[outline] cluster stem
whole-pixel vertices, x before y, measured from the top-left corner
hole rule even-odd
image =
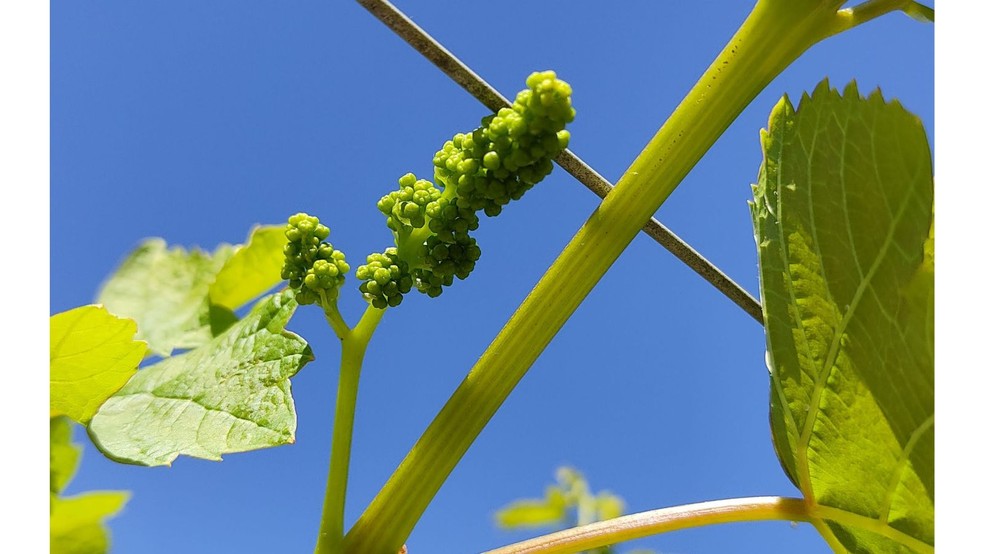
[[[344,514],[358,386],[364,356],[371,338],[385,311],[369,305],[357,325],[349,330],[339,318],[333,318],[325,311],[329,321],[341,341],[341,358],[334,424],[328,476],[320,528],[315,550],[315,554],[336,554],[341,552],[341,545],[344,534]]]

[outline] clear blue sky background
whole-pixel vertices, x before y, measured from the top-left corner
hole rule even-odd
[[[143,237],[159,236],[174,244],[212,249],[221,242],[241,242],[255,223],[280,223],[297,210],[318,214],[332,229],[331,241],[356,263],[392,240],[374,204],[407,171],[430,176],[432,155],[453,133],[474,128],[486,110],[354,2],[104,2],[54,2],[51,7],[51,308],[55,312],[92,302],[102,281]],[[451,476],[409,539],[411,553],[477,552],[530,536],[494,529],[492,512],[515,498],[538,495],[561,463],[580,467],[594,487],[622,494],[632,511],[733,496],[796,495],[775,458],[768,428],[768,385],[763,328],[643,234],[634,241],[533,367]],[[571,127],[573,151],[614,182],[740,24],[752,0],[688,2],[398,2],[405,12],[510,98],[531,71],[551,68],[573,85],[578,118]],[[367,357],[360,392],[349,497],[348,523],[361,512],[535,282],[599,202],[595,196],[558,168],[550,178],[475,233],[484,252],[475,274],[434,301],[416,294],[385,317]],[[134,494],[124,513],[111,522],[116,553],[310,552],[314,546],[326,473],[339,346],[317,309],[300,310],[289,327],[309,340],[317,357],[293,381],[299,419],[296,445],[229,456],[220,464],[181,457],[171,468],[148,469],[110,463],[87,443],[79,474],[68,492],[125,488]],[[863,93],[878,86],[922,118],[933,141],[933,27],[893,14],[813,48],[759,96],[661,208],[659,218],[757,296],[756,257],[747,203],[760,163],[759,131],[781,93],[797,96],[827,76],[837,88],[856,78]],[[636,544],[669,553],[828,551],[810,526],[755,522],[652,537]],[[361,313],[363,302],[351,282],[339,303],[350,321]],[[400,363],[400,351],[418,351],[423,340],[434,340],[433,356]]]

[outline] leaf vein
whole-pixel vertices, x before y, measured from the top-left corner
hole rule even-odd
[[[814,392],[811,396],[811,403],[799,441],[798,450],[803,451],[812,436],[822,396],[827,389],[826,385],[841,347],[844,334],[861,299],[867,291],[869,284],[884,260],[885,256],[893,242],[896,229],[913,195],[913,188],[910,187],[906,192],[897,212],[893,216],[888,232],[874,260],[868,270],[862,274],[862,278],[849,305],[838,323],[830,343],[824,366],[814,383]],[[852,250],[856,260],[856,250],[851,232],[851,218],[844,208]],[[813,187],[811,179],[807,187],[807,192],[812,204]],[[815,228],[811,209],[811,228]],[[845,188],[842,170],[842,192]],[[801,463],[806,465],[807,461],[804,455]],[[821,256],[820,265],[823,269],[824,263]],[[819,245],[815,245],[819,254]],[[841,168],[844,166],[842,157]],[[857,267],[861,269],[860,262]]]
[[[892,502],[895,492],[900,484],[904,472],[914,447],[927,431],[935,425],[935,413],[928,416],[913,432],[905,445],[894,470],[889,486],[887,487],[880,518],[881,521],[887,522],[890,516]]]
[[[211,407],[194,398],[177,397],[161,395],[143,391],[137,391],[135,392],[115,395],[116,398],[121,398],[127,396],[146,396],[152,399],[188,402],[195,404],[210,412],[216,412],[229,415],[235,419],[241,421],[251,424],[261,429],[265,429],[278,435],[282,434],[271,426],[262,425],[258,422],[225,410],[219,408]],[[150,408],[150,402],[144,412]]]

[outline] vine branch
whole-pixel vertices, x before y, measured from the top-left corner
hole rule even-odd
[[[568,554],[667,532],[716,524],[768,520],[809,521],[808,508],[803,499],[778,497],[752,497],[704,502],[648,511],[594,523],[542,536],[489,551],[484,554]]]
[[[831,507],[807,503],[804,499],[772,496],[728,499],[691,504],[652,510],[577,527],[538,537],[489,551],[484,554],[568,554],[667,532],[725,523],[777,520],[810,522],[825,535],[830,533],[825,520],[862,529],[888,538],[920,554],[932,554],[933,547],[879,520]],[[835,550],[840,543],[834,538],[825,536]]]

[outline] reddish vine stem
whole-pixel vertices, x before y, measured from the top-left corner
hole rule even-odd
[[[483,79],[387,0],[356,0],[368,11],[485,106],[494,112],[510,105],[509,100]],[[642,230],[659,244],[717,289],[760,324],[764,323],[761,304],[748,292],[655,218],[649,218]],[[612,184],[568,149],[561,153],[556,160],[558,164],[600,198],[604,198],[613,189]]]
[[[802,499],[778,497],[754,497],[705,502],[660,509],[634,514],[560,531],[486,552],[485,554],[567,554],[672,531],[725,523],[773,520],[810,521],[809,510]]]

